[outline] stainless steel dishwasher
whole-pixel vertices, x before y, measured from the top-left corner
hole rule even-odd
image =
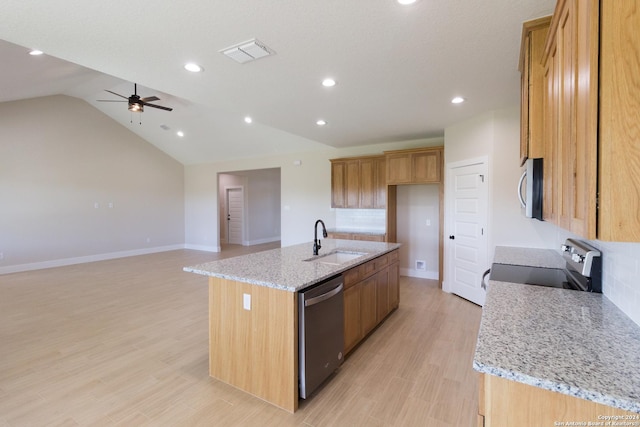
[[[317,285],[299,292],[298,302],[299,322],[299,396],[304,399],[311,395],[340,365],[343,361],[344,341],[344,316],[343,283],[342,276],[336,276]]]

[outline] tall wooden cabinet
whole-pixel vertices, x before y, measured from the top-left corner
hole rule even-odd
[[[558,0],[546,42],[542,65],[544,70],[543,106],[545,143],[544,164],[545,185],[544,214],[545,219],[586,238],[619,241],[640,241],[640,151],[638,142],[640,132],[640,33],[636,30],[640,25],[640,12],[636,0],[599,1],[595,0]]]

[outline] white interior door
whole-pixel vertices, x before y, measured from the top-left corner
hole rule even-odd
[[[479,305],[483,305],[485,300],[485,291],[481,286],[482,275],[487,267],[488,249],[487,228],[486,230],[488,201],[487,164],[485,160],[464,163],[448,166],[449,220],[446,238],[448,243],[448,287],[451,292]]]
[[[226,190],[227,208],[227,240],[229,244],[243,244],[244,203],[244,199],[243,188],[239,187],[229,188]]]

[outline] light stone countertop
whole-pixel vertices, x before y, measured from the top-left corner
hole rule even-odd
[[[473,365],[477,371],[630,411],[640,413],[640,327],[636,324],[603,295],[562,289],[502,282],[490,280],[481,322]],[[512,259],[505,255],[507,249],[496,249],[496,261],[502,263],[527,256],[533,261],[530,265],[553,267],[554,263],[537,265],[546,250],[533,250],[528,256],[525,250]]]
[[[211,262],[194,266],[184,267],[183,271],[209,276],[222,278],[295,292],[315,284],[372,259],[399,248],[401,244],[376,242],[330,239],[322,239],[319,257],[335,250],[364,253],[361,257],[339,265],[331,265],[315,262],[304,261],[313,257],[313,242],[285,247]]]
[[[566,262],[560,254],[560,252],[552,249],[524,248],[520,247],[512,247],[496,246],[493,263],[501,264],[520,265],[529,266],[551,268],[565,268]]]

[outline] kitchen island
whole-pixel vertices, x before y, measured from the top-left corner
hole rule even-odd
[[[583,422],[592,425],[607,425],[606,421],[631,422],[623,425],[640,425],[640,328],[602,294],[511,283],[490,280],[479,333],[473,365],[481,374],[480,411],[487,426],[518,425],[564,425],[568,422]],[[495,263],[526,265],[555,268],[562,267],[562,258],[554,250],[515,248],[496,248]],[[613,416],[623,417],[614,421]]]
[[[400,244],[360,241],[324,239],[319,256],[312,256],[313,243],[302,244],[186,267],[185,271],[209,276],[209,375],[293,413],[298,408],[298,318],[297,297],[299,292],[336,275],[359,272],[360,266],[375,265],[376,260],[385,259],[390,252],[396,255]],[[333,264],[316,262],[319,257],[337,251],[359,255],[352,260]]]

